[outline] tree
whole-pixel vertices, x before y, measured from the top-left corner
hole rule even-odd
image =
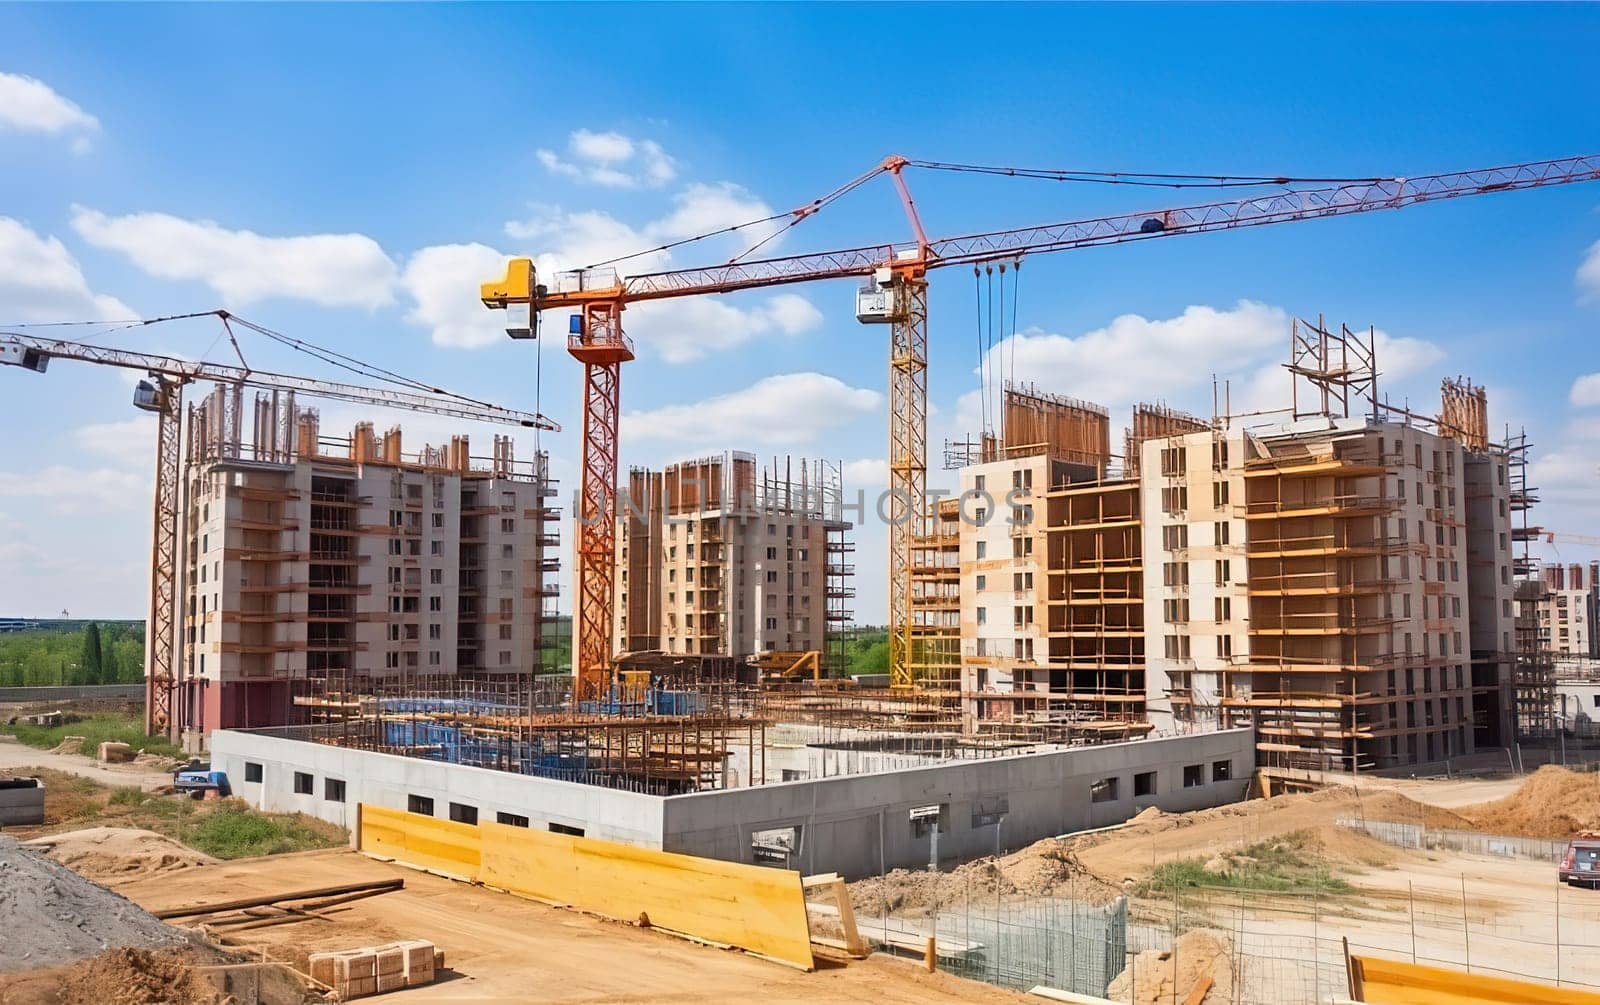
[[[82,657],[80,661],[79,683],[88,684],[97,684],[102,682],[102,651],[100,634],[97,623],[91,622],[85,627]]]
[[[117,648],[114,644],[106,647],[102,654],[101,675],[101,683],[111,684],[119,682],[120,670],[117,654]]]

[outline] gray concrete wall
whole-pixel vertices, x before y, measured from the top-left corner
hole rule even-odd
[[[753,832],[795,827],[801,828],[791,864],[809,874],[836,871],[851,879],[898,867],[926,867],[930,856],[930,834],[908,818],[912,808],[940,806],[939,861],[946,864],[1025,845],[1046,837],[1120,822],[1151,805],[1170,812],[1200,809],[1243,799],[1253,767],[1253,730],[1238,729],[888,772],[683,795],[665,800],[664,849],[731,861],[754,862]],[[1090,788],[1103,779],[1116,779],[1116,799],[1092,801]],[[1155,771],[1153,795],[1134,796],[1135,774]],[[1184,767],[1200,765],[1201,785],[1184,786]],[[1228,762],[1230,779],[1213,781],[1215,763]]]
[[[432,799],[435,818],[449,819],[451,802],[477,807],[480,821],[494,821],[499,811],[528,817],[532,827],[548,830],[551,823],[583,829],[584,835],[653,848],[662,848],[662,798],[585,784],[551,780],[494,770],[306,742],[307,728],[290,728],[270,733],[218,730],[211,734],[212,769],[226,772],[233,793],[261,809],[276,812],[302,812],[348,828],[358,802],[407,811],[411,794]],[[326,779],[345,782],[344,802],[327,799]],[[312,775],[310,795],[295,792],[295,772]],[[260,783],[247,781],[246,761],[262,766]]]
[[[554,823],[582,829],[587,836],[731,861],[754,862],[753,833],[799,827],[789,864],[808,873],[837,871],[852,879],[893,867],[925,868],[930,856],[930,829],[908,819],[912,808],[939,806],[939,861],[946,864],[1028,844],[1045,837],[1121,822],[1151,805],[1173,813],[1225,804],[1244,797],[1253,768],[1253,730],[1242,729],[952,763],[890,771],[663,797],[307,742],[314,726],[259,732],[219,730],[212,734],[212,767],[226,772],[235,794],[266,811],[306,813],[348,827],[358,801],[405,811],[410,794],[434,799],[434,816],[448,819],[450,801],[476,806],[480,820],[494,820],[497,810],[527,816],[537,829]],[[1096,802],[1091,793],[1098,782],[1114,780],[1116,797]],[[344,803],[327,799],[327,778],[345,781]],[[1154,771],[1152,792],[1135,796],[1136,775]],[[295,772],[311,775],[311,793],[295,792]],[[246,761],[261,766],[261,781],[247,781]],[[1184,768],[1197,765],[1199,784],[1185,785]],[[1226,763],[1228,778],[1219,778],[1217,764]]]

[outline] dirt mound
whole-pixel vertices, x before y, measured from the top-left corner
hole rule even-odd
[[[212,864],[218,861],[152,831],[127,828],[94,827],[31,840],[25,843],[87,878],[104,882],[112,882]]]
[[[1051,838],[1000,858],[987,857],[969,862],[950,871],[935,873],[919,870],[894,869],[887,876],[865,879],[849,885],[855,910],[868,917],[885,912],[916,913],[962,905],[970,901],[982,903],[1025,898],[1059,896],[1096,904],[1110,903],[1122,890],[1093,876],[1076,860],[1067,842]]]
[[[198,976],[180,952],[171,951],[159,952],[125,948],[110,951],[72,968],[63,976],[61,1000],[65,1002],[112,1002],[129,1005],[179,1002],[196,1004],[220,1002],[224,999],[210,984]]]
[[[1106,993],[1107,999],[1139,1005],[1166,1005],[1171,1002],[1187,1002],[1192,990],[1208,976],[1211,980],[1210,988],[1199,1001],[1205,1005],[1216,1005],[1233,1001],[1232,942],[1225,932],[1207,929],[1193,929],[1183,934],[1178,940],[1174,951],[1148,950],[1138,953],[1131,962],[1130,967],[1113,979]]]
[[[1551,839],[1568,838],[1580,830],[1600,830],[1600,774],[1574,772],[1559,766],[1549,765],[1540,768],[1531,775],[1509,796],[1498,800],[1460,808],[1460,814],[1468,820],[1466,828],[1505,835]]]
[[[5,950],[0,956],[0,970],[24,970],[72,963],[117,947],[164,948],[183,946],[187,937],[129,901],[10,838],[0,837],[0,932],[4,932]]]

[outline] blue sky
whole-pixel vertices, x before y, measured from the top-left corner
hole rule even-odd
[[[894,152],[922,159],[1081,169],[1322,176],[1408,175],[1600,151],[1592,56],[1600,45],[1600,7],[601,6],[10,6],[0,17],[0,323],[159,315],[217,307],[509,406],[543,409],[568,429],[543,440],[568,493],[576,476],[579,369],[562,351],[509,342],[475,300],[476,285],[510,252],[570,266],[801,205]],[[1431,412],[1443,374],[1465,373],[1489,386],[1492,426],[1526,425],[1535,443],[1546,526],[1600,534],[1600,375],[1600,254],[1600,183],[1027,260],[1019,292],[1018,368],[1044,389],[1107,403],[1119,431],[1131,401],[1157,399],[1208,414],[1212,372],[1231,380],[1237,400],[1281,405],[1288,317],[1298,314],[1380,328],[1388,393]],[[883,478],[886,332],[856,324],[849,281],[632,310],[626,318],[641,354],[624,372],[625,467],[729,448],[837,459],[868,493]],[[126,375],[60,363],[46,375],[0,372],[0,613],[140,616],[144,607],[152,427],[129,407]],[[932,235],[1201,202],[1212,194],[921,173],[908,174]],[[934,276],[931,306],[931,446],[976,427],[976,309],[970,275],[958,268]],[[880,178],[783,237],[779,252],[816,250],[909,236],[888,181]],[[218,359],[214,326],[190,325],[128,333],[121,343]],[[859,616],[881,621],[883,534],[861,530]],[[245,342],[252,364],[333,376],[313,362]],[[724,239],[676,251],[666,265],[709,264],[744,246]],[[411,449],[449,434],[451,421],[401,416]],[[350,408],[327,406],[325,429],[355,420]]]

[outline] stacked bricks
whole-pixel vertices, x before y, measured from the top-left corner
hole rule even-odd
[[[375,946],[310,955],[310,971],[313,978],[333,988],[342,1000],[427,984],[434,980],[436,967],[436,949],[426,940],[404,940]]]

